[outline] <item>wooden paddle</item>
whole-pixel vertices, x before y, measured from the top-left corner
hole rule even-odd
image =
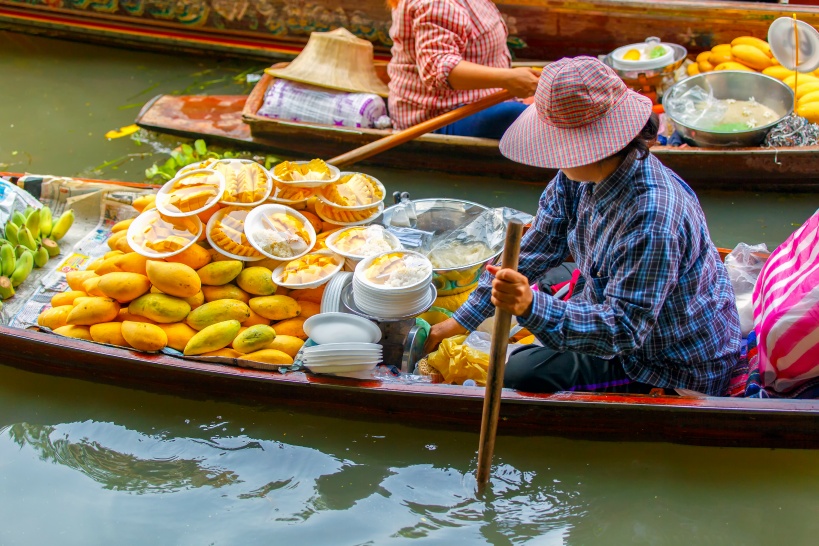
[[[497,428],[503,383],[504,372],[508,342],[510,331],[511,314],[507,310],[497,309],[495,315],[494,327],[491,345],[479,444],[477,477],[478,493],[481,494],[489,480]],[[523,224],[520,220],[512,219],[508,225],[502,257],[502,268],[517,269],[518,263]]]
[[[395,133],[330,159],[326,162],[339,168],[343,168],[378,154],[430,132],[512,98],[511,93],[505,89],[487,96],[475,102],[445,113],[404,130]]]

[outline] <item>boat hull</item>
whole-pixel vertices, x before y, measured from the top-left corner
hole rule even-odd
[[[177,52],[181,49],[267,59],[290,58],[306,43],[310,33],[344,26],[357,35],[373,42],[379,56],[388,56],[390,16],[384,0],[296,1],[288,0],[188,0],[184,2],[168,2],[155,0],[72,2],[48,0],[0,0],[0,28],[120,45],[140,44],[144,47]],[[765,38],[771,21],[779,17],[793,15],[814,26],[819,25],[819,11],[813,6],[784,6],[754,2],[674,0],[660,2],[643,0],[495,0],[506,20],[512,49],[518,58],[551,59],[582,54],[599,55],[608,53],[621,45],[644,41],[647,36],[657,36],[697,52],[745,34]]]
[[[292,406],[308,411],[368,419],[389,419],[412,426],[479,430],[484,393],[482,388],[421,383],[407,384],[312,376],[299,373],[286,374],[185,360],[163,355],[149,355],[35,331],[0,327],[0,363],[20,369],[187,397]],[[500,413],[499,430],[500,434],[545,435],[608,441],[656,441],[698,445],[749,447],[819,448],[819,402],[803,400],[737,399],[731,398],[586,394],[582,393],[530,394],[504,390]]]

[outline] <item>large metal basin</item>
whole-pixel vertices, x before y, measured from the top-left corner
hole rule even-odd
[[[437,234],[455,229],[482,214],[488,207],[470,201],[454,199],[420,199],[414,201],[417,218],[417,229],[432,232]],[[502,248],[485,260],[450,269],[433,269],[433,282],[439,296],[453,295],[467,291],[476,285],[480,276],[488,265],[502,252]],[[392,206],[384,210],[383,217],[383,225],[389,225],[391,216],[396,206]]]
[[[794,110],[794,93],[789,87],[779,80],[760,73],[745,71],[725,71],[710,72],[686,78],[670,88],[664,97],[663,102],[667,114],[674,122],[679,133],[688,141],[703,147],[723,147],[727,146],[742,147],[757,146],[762,143],[770,129]],[[768,123],[745,131],[733,132],[713,132],[686,124],[679,120],[679,114],[668,104],[673,98],[682,96],[686,91],[698,85],[706,91],[712,91],[715,98],[722,99],[748,100],[751,96],[758,102],[772,109],[779,116]]]

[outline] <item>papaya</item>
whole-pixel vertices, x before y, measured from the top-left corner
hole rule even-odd
[[[149,261],[146,264],[146,274],[152,285],[164,293],[173,296],[184,298],[195,296],[200,292],[202,285],[200,278],[196,271],[187,265],[180,263]]]
[[[180,263],[184,264],[195,270],[199,269],[211,262],[211,256],[207,249],[198,244],[194,244],[180,253],[172,256],[164,258],[166,262]]]
[[[98,281],[97,288],[105,296],[112,298],[120,303],[127,303],[150,291],[151,284],[147,276],[136,273],[122,272],[112,272],[101,276]]]
[[[303,328],[305,318],[297,317],[278,322],[272,325],[278,336],[279,335],[287,335],[299,338],[299,339],[306,340],[307,336]]]
[[[287,354],[281,351],[274,349],[263,349],[255,352],[242,355],[239,358],[239,363],[241,366],[242,361],[247,361],[258,362],[270,365],[288,366],[293,364],[293,359]]]
[[[235,320],[224,320],[210,325],[202,329],[191,338],[186,345],[183,352],[185,356],[199,355],[204,353],[218,350],[228,346],[233,341],[241,327],[239,321]]]
[[[79,303],[75,303],[74,307],[69,314],[66,320],[66,324],[73,325],[89,326],[95,324],[114,321],[117,317],[120,310],[120,305],[111,298],[103,297],[78,298]]]
[[[272,279],[272,271],[266,267],[256,266],[252,266],[242,270],[236,279],[236,283],[241,289],[250,294],[258,296],[265,296],[274,294],[277,290],[277,286]]]
[[[89,331],[91,338],[96,342],[125,347],[131,347],[122,335],[122,322],[107,322],[95,324],[90,326]]]
[[[55,330],[67,324],[67,319],[74,306],[67,303],[67,305],[56,306],[45,310],[39,314],[37,321],[38,325],[53,330]]]
[[[190,311],[190,305],[183,299],[163,294],[154,294],[150,293],[141,296],[130,303],[128,307],[129,313],[145,317],[157,323],[171,323],[183,321],[188,315]]]
[[[266,325],[254,325],[238,333],[232,342],[232,347],[237,351],[244,354],[249,353],[266,348],[276,337],[276,333],[274,329]]]
[[[202,286],[202,294],[203,292],[205,302],[209,302],[221,299],[232,299],[240,301],[246,304],[249,302],[250,298],[249,294],[237,286],[231,283],[218,286]]]
[[[256,313],[268,319],[276,321],[287,319],[299,316],[301,310],[296,300],[289,296],[272,295],[274,296],[263,296],[250,299],[249,304],[250,308]]]
[[[83,291],[83,282],[89,278],[98,276],[95,272],[86,270],[87,271],[68,271],[66,274],[66,280],[70,288],[75,291]]]
[[[250,308],[244,303],[237,300],[225,299],[221,299],[210,302],[204,304],[194,310],[187,316],[186,323],[195,330],[201,330],[210,325],[227,320],[235,320],[240,323],[246,320],[250,315]]]
[[[189,341],[197,332],[185,323],[183,322],[177,322],[179,323],[163,324],[158,325],[165,333],[167,337],[167,346],[179,351],[182,352]]]
[[[295,336],[287,335],[281,335],[277,333],[275,339],[265,348],[278,350],[287,354],[292,358],[294,358],[303,345],[305,341]]]
[[[89,341],[94,341],[90,334],[90,330],[88,326],[70,325],[66,325],[61,327],[54,329],[54,333],[66,337],[88,340]]]
[[[243,267],[243,263],[238,260],[226,260],[224,261],[212,262],[197,270],[196,271],[201,280],[201,284],[215,286],[227,284],[235,279],[239,274]]]
[[[123,321],[121,328],[122,336],[132,347],[140,351],[153,352],[163,349],[167,344],[167,336],[163,330],[158,325],[143,322]]]
[[[68,291],[56,294],[52,297],[51,302],[52,307],[57,307],[67,305],[72,305],[74,301],[77,297],[87,297],[87,294],[83,291],[70,290]]]

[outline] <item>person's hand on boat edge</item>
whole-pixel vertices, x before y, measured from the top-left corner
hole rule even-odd
[[[496,308],[505,310],[517,317],[527,317],[531,310],[533,299],[533,292],[526,276],[512,269],[489,265],[486,270],[495,277],[492,283],[492,289],[491,302]]]

